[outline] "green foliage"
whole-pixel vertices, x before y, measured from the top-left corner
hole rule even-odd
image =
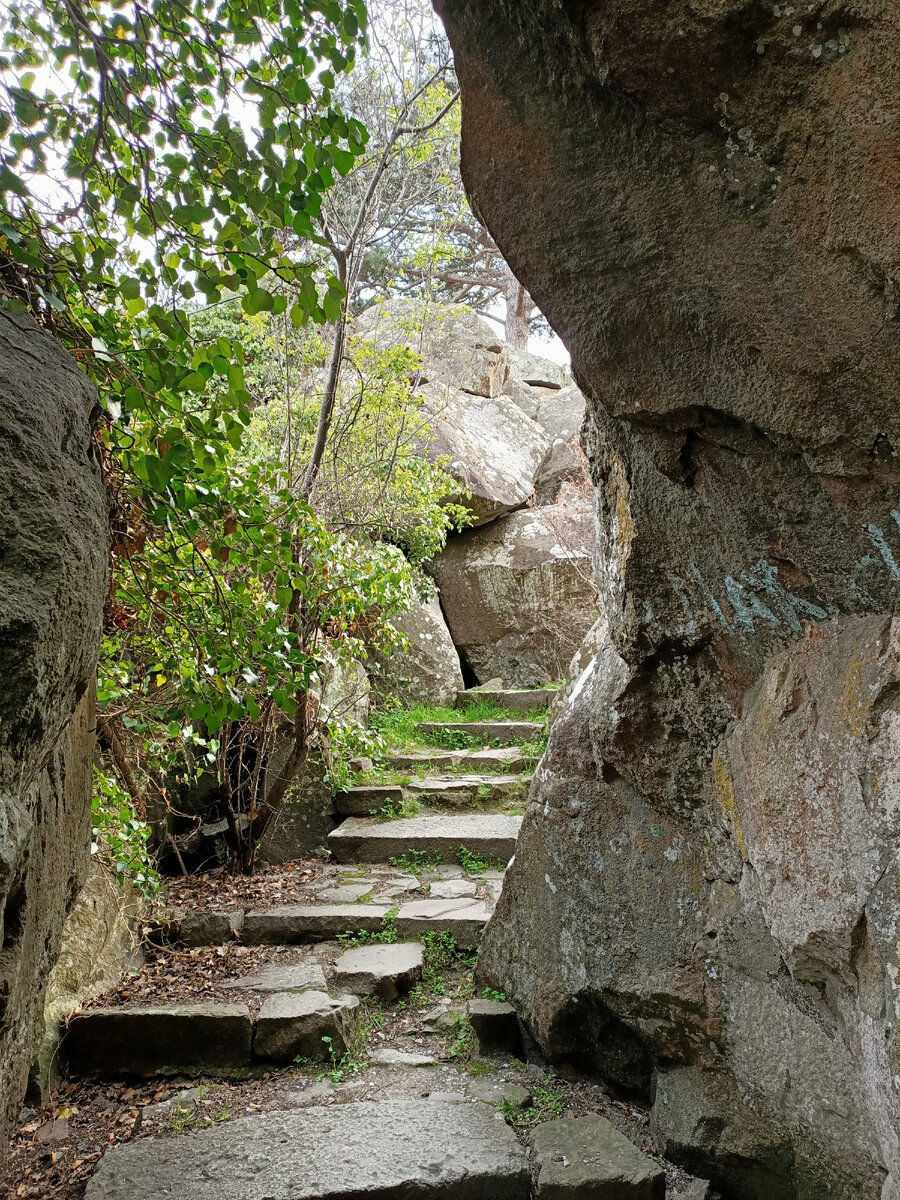
[[[375,814],[387,821],[418,817],[421,807],[419,800],[414,797],[406,797],[398,803],[392,800],[387,800]]]
[[[111,869],[120,882],[129,882],[148,899],[161,891],[161,879],[152,864],[148,850],[150,826],[137,817],[130,797],[115,780],[94,767],[94,792],[92,800],[92,832],[91,853]]]
[[[422,397],[411,388],[420,364],[405,346],[380,347],[366,338],[349,339],[326,451],[310,501],[331,529],[352,530],[356,538],[389,541],[400,546],[414,567],[430,559],[442,549],[448,533],[471,523],[471,514],[460,506],[441,502],[460,488],[442,468],[421,453],[434,440],[434,428],[422,412]],[[234,333],[239,337],[244,323],[253,323],[251,346],[245,345],[245,367],[254,370],[267,403],[256,408],[249,427],[248,454],[282,466],[290,474],[294,463],[307,463],[316,429],[323,370],[330,349],[321,335],[305,329],[296,330],[284,319],[265,316],[242,321]],[[254,345],[259,327],[266,329],[266,336]],[[430,590],[422,579],[422,591]]]
[[[474,1029],[465,1013],[456,1014],[454,1019],[455,1029],[455,1035],[454,1040],[446,1051],[446,1056],[451,1059],[458,1059],[464,1061],[472,1056],[477,1048],[477,1040]]]
[[[363,930],[357,931],[347,931],[337,935],[337,941],[347,949],[374,943],[383,944],[395,944],[400,940],[396,926],[396,918],[398,910],[395,906],[387,912],[382,920],[381,928],[377,931],[371,932]]]
[[[8,6],[0,71],[8,105],[0,118],[5,163],[0,171],[0,205],[9,213],[5,249],[20,272],[22,305],[40,299],[57,312],[76,294],[97,296],[131,318],[141,314],[179,354],[172,366],[191,365],[183,356],[186,329],[178,314],[199,292],[208,304],[244,288],[243,308],[250,313],[287,311],[288,300],[265,280],[278,279],[296,292],[292,318],[326,320],[344,293],[333,279],[318,292],[308,261],[286,250],[292,236],[311,239],[324,192],[363,155],[368,132],[335,106],[336,77],[353,64],[367,18],[362,0],[335,0],[323,5],[302,5],[294,0],[260,0],[238,5],[215,0],[195,0],[183,5],[154,0],[131,10],[112,0],[83,5],[76,0],[14,1]],[[50,170],[71,182],[52,204],[38,179]]]
[[[433,997],[447,995],[448,972],[462,968],[465,973],[462,987],[455,994],[469,991],[470,975],[478,952],[461,948],[452,934],[445,931],[426,931],[421,938],[424,950],[423,974],[420,982],[410,994],[410,1001],[415,1005],[425,1005]]]
[[[76,0],[15,0],[7,7],[0,80],[8,103],[0,113],[0,267],[4,282],[2,303],[15,311],[30,310],[63,340],[100,387],[108,417],[100,434],[119,507],[118,552],[155,584],[160,561],[142,562],[148,540],[173,558],[172,571],[182,573],[191,548],[205,543],[210,564],[189,563],[201,576],[220,555],[255,552],[249,545],[231,547],[231,515],[271,484],[245,470],[236,481],[233,454],[251,417],[241,346],[223,337],[201,343],[192,336],[189,314],[199,294],[208,305],[234,294],[247,312],[289,313],[293,323],[324,322],[344,291],[336,279],[318,272],[298,238],[316,242],[312,221],[335,174],[365,152],[366,130],[334,106],[335,75],[351,66],[366,23],[363,0],[342,0],[311,8],[288,0],[255,0],[251,6],[201,0],[182,5],[156,0],[131,11],[113,0],[83,6]],[[251,505],[241,529],[259,530],[259,506]],[[41,177],[67,180],[48,191]],[[169,591],[165,572],[154,593]]]
[[[429,873],[431,869],[441,864],[443,860],[441,852],[411,849],[398,856],[389,857],[389,864],[409,874],[418,875]]]
[[[481,875],[488,870],[504,870],[507,864],[502,860],[489,854],[481,855],[471,851],[464,845],[460,845],[457,850],[457,859],[466,875]]]
[[[488,987],[482,988],[482,997],[489,1000],[502,1003],[506,1001],[506,995],[504,992]]]
[[[513,1106],[504,1096],[500,1109],[508,1122],[522,1126],[530,1127],[547,1120],[559,1119],[563,1114],[566,1106],[563,1089],[552,1087],[553,1079],[549,1076],[543,1085],[535,1086],[532,1090],[532,1102],[530,1108],[522,1109]]]

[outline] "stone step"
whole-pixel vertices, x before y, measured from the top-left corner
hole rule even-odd
[[[465,949],[474,949],[479,946],[483,930],[492,913],[492,907],[484,902],[468,898],[437,898],[410,902],[400,907],[396,919],[396,925],[399,935],[406,938],[419,937],[430,931],[448,931],[459,946]]]
[[[236,1003],[208,1003],[191,1005],[155,1006],[87,1010],[72,1017],[63,1032],[58,1051],[60,1064],[65,1074],[107,1078],[138,1076],[213,1074],[247,1068],[250,1062],[253,1031],[253,1022],[248,1006]]]
[[[424,737],[435,737],[446,731],[464,734],[477,741],[487,743],[496,741],[503,745],[510,745],[518,742],[538,740],[544,730],[543,723],[524,721],[496,721],[492,722],[416,722],[416,731]]]
[[[399,753],[388,756],[387,761],[396,770],[417,770],[421,769],[445,771],[456,767],[475,772],[493,769],[501,769],[508,773],[521,773],[527,769],[528,761],[518,746],[492,747],[480,750],[439,750]]]
[[[334,939],[339,933],[379,932],[390,909],[348,904],[323,910],[323,906],[301,905],[282,905],[245,914],[244,941],[252,945],[296,945]],[[462,947],[470,948],[478,945],[483,927],[490,917],[493,906],[470,897],[452,897],[431,900],[409,901],[395,910],[395,926],[400,938],[416,938],[426,931],[435,929],[450,931]]]
[[[456,707],[462,710],[478,702],[490,702],[511,712],[546,711],[557,693],[556,689],[544,688],[520,689],[498,689],[482,688],[457,692]]]
[[[337,862],[387,862],[392,858],[399,858],[409,851],[441,856],[443,862],[458,862],[457,852],[462,845],[473,854],[498,860],[505,865],[514,853],[516,841],[522,818],[493,814],[479,813],[429,816],[386,821],[350,817],[328,835],[328,846]]]
[[[336,961],[334,971],[335,985],[343,991],[355,995],[375,995],[383,1002],[389,1002],[402,993],[408,992],[422,977],[424,962],[424,946],[414,942],[399,942],[394,944],[371,944],[347,949]]]
[[[425,803],[461,807],[480,802],[489,803],[498,801],[512,792],[520,791],[524,794],[529,777],[514,775],[449,775],[445,776],[432,776],[422,780],[412,781],[405,789],[409,796],[413,796]]]
[[[270,993],[255,1019],[244,1004],[167,1005],[96,1009],[76,1014],[68,1023],[59,1046],[59,1061],[65,1073],[91,1078],[149,1077],[179,1075],[226,1074],[245,1071],[258,1062],[289,1064],[299,1056],[315,1060],[328,1060],[331,1047],[339,1057],[351,1044],[359,1015],[359,1002],[355,994],[330,997],[324,989]]]
[[[378,1198],[414,1196],[426,1200],[528,1200],[531,1169],[513,1131],[492,1107],[480,1102],[460,1103],[426,1099],[404,1099],[340,1104],[248,1116],[183,1137],[145,1138],[108,1149],[87,1187],[84,1200],[164,1200],[186,1196],[193,1200],[259,1200],[263,1197],[291,1200],[374,1200]]]
[[[370,784],[351,787],[336,793],[334,799],[336,811],[345,816],[364,816],[376,813],[387,804],[398,807],[403,801],[403,789],[399,786]]]
[[[538,1124],[533,1135],[533,1159],[537,1167],[536,1200],[562,1200],[566,1198],[614,1196],[623,1200],[665,1200],[666,1181],[663,1167],[646,1156],[606,1118],[591,1114],[575,1118],[563,1118]]]
[[[354,933],[379,931],[389,910],[388,906],[347,903],[330,905],[288,904],[260,910],[248,911],[244,916],[241,932],[242,941],[249,945],[282,945],[305,944],[334,939],[339,933],[350,932]]]

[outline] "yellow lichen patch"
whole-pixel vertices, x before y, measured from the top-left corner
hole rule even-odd
[[[750,861],[746,843],[741,824],[734,794],[733,782],[726,766],[716,753],[713,757],[713,769],[714,781],[721,805],[728,817],[742,857],[746,863]]]
[[[836,702],[839,712],[846,722],[852,736],[859,737],[865,732],[873,706],[874,698],[866,687],[863,677],[863,664],[857,652],[848,661],[846,684]]]

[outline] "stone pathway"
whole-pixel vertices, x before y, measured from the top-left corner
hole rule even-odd
[[[329,838],[334,862],[315,881],[292,886],[293,902],[262,908],[196,911],[158,931],[172,945],[199,947],[270,947],[273,955],[303,955],[302,961],[258,963],[250,974],[223,979],[217,999],[204,1004],[93,1007],[73,1018],[60,1045],[59,1058],[68,1074],[101,1080],[174,1076],[237,1079],[318,1059],[327,1068],[358,1052],[373,1003],[404,1008],[407,994],[421,983],[427,963],[423,934],[450,932],[459,948],[476,949],[502,885],[503,870],[514,852],[521,816],[482,809],[523,797],[527,760],[518,746],[482,744],[535,738],[542,728],[536,721],[447,722],[432,731],[436,743],[462,735],[467,747],[449,751],[436,746],[394,753],[390,767],[417,773],[401,783],[368,781],[344,792],[339,809],[348,815]],[[383,1070],[408,1080],[405,1098],[390,1099],[382,1085],[360,1102],[357,1088],[342,1103],[306,1102],[177,1136],[154,1135],[109,1148],[88,1185],[85,1200],[159,1200],[180,1194],[196,1200],[379,1200],[413,1193],[425,1200],[630,1199],[663,1200],[666,1174],[600,1116],[545,1121],[532,1139],[529,1118],[511,1128],[503,1116],[531,1104],[531,1090],[513,1080],[472,1078],[425,1094],[414,1081],[439,1068],[434,1054],[469,1029],[470,1051],[512,1061],[525,1055],[516,1012],[500,998],[471,997],[463,1010],[445,1001],[422,1013],[418,1027],[425,1038],[368,1048],[369,1075]],[[554,694],[493,691],[486,697],[525,714],[544,708]],[[388,819],[413,799],[422,815]],[[362,945],[336,946],[338,934],[362,937]]]

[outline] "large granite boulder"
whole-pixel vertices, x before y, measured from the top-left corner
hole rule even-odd
[[[491,324],[463,305],[441,305],[414,298],[394,298],[380,302],[364,312],[352,325],[353,334],[371,339],[380,347],[405,345],[421,359],[416,382],[442,384],[477,396],[494,397],[499,395],[509,372],[507,353],[502,339]]]
[[[89,859],[92,754],[95,741],[93,694],[104,598],[109,534],[105,491],[91,447],[92,424],[97,410],[96,392],[65,351],[30,319],[0,311],[0,657],[3,685],[0,695],[0,1098],[0,1147],[4,1142],[24,1094],[34,1038],[39,1038],[44,984],[55,961],[66,912],[76,896]]]
[[[586,408],[584,396],[574,384],[539,399],[534,417],[551,439],[551,445],[535,476],[534,484],[536,499],[539,504],[554,502],[565,482],[589,481],[587,460],[580,442],[580,433],[584,423]]]
[[[551,440],[544,430],[507,396],[483,398],[439,385],[425,384],[420,390],[423,397],[422,413],[433,429],[425,451],[431,459],[442,461],[448,474],[466,489],[461,495],[449,498],[469,509],[477,526],[525,504],[533,492],[536,473],[550,452]]]
[[[612,641],[558,715],[480,964],[485,981],[505,990],[548,1055],[655,1094],[660,1143],[729,1196],[886,1200],[900,1196],[898,1012],[898,752],[897,613],[900,554],[897,282],[900,270],[896,179],[900,176],[899,9],[888,2],[782,7],[737,0],[563,5],[550,0],[436,0],[452,42],[463,95],[463,171],[473,202],[514,271],[567,344],[589,412],[586,441],[600,518],[599,585]]]
[[[458,692],[464,688],[459,656],[454,645],[441,608],[439,597],[436,593],[428,603],[417,602],[406,612],[393,619],[392,625],[406,636],[409,647],[405,651],[398,649],[389,654],[373,652],[369,662],[369,671],[375,685],[383,694],[392,694],[405,705],[424,704],[432,706],[453,705]]]
[[[594,524],[590,504],[573,492],[558,504],[539,509],[526,508],[448,540],[445,550],[432,563],[431,570],[441,592],[441,601],[455,645],[480,682],[500,677],[508,687],[531,687],[563,677],[570,659],[598,615],[592,559]]]
[[[566,385],[568,373],[565,367],[547,358],[507,345],[506,352],[510,379],[518,380],[528,385],[539,388],[561,389]]]

